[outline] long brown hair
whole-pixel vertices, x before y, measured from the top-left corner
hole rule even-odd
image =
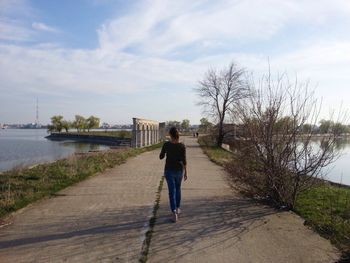
[[[170,136],[174,139],[177,140],[179,139],[179,133],[176,127],[171,127],[171,129],[169,131]]]

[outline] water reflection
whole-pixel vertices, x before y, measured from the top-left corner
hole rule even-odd
[[[338,138],[335,142],[336,151],[337,150],[341,151],[343,150],[347,150],[345,149],[349,148],[350,140],[350,138]]]
[[[335,182],[350,185],[350,138],[339,138],[336,142],[335,147],[338,152],[339,150],[339,158],[331,165],[330,166],[328,174],[326,176],[328,180]]]
[[[66,147],[70,147],[76,151],[74,152],[79,152],[96,151],[101,150],[101,146],[100,144],[92,143],[88,143],[69,141],[63,141],[65,142],[60,142],[61,145]]]
[[[344,137],[342,138],[337,138],[333,146],[333,150],[335,151],[337,157],[335,161],[327,167],[323,169],[322,173],[327,180],[343,184],[350,185],[350,137]],[[311,145],[314,152],[318,151],[321,147],[322,150],[329,146],[327,140],[323,140],[320,138],[314,138]]]
[[[324,178],[330,181],[343,184],[350,185],[350,136],[345,138],[338,138],[335,142],[334,146],[334,150],[338,153],[338,158],[331,164],[322,171]],[[326,142],[322,142],[322,138],[313,138],[310,145],[313,151],[315,152],[319,150],[323,147],[327,147]],[[235,151],[234,147],[229,149]]]
[[[18,166],[26,166],[35,164],[54,160],[68,156],[77,152],[82,152],[95,151],[109,149],[109,146],[106,146],[97,144],[67,141],[51,141],[44,138],[47,136],[46,130],[32,130],[9,129],[5,130],[0,130],[0,171],[8,170]]]

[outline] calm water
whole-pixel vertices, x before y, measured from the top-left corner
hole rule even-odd
[[[350,185],[350,138],[346,138],[348,139],[338,139],[337,141],[336,148],[339,152],[339,158],[338,158],[331,164],[323,170],[323,174],[322,175],[324,179],[334,182],[343,184]],[[316,149],[318,148],[320,144],[320,140],[314,140],[313,143]]]
[[[327,179],[331,181],[348,185],[350,185],[350,139],[349,138],[345,139],[339,139],[337,142],[337,148],[340,152],[340,156],[334,163],[330,165],[331,166],[327,170],[326,180]]]
[[[61,142],[57,141],[51,141],[43,138],[48,135],[45,129],[0,129],[0,171],[8,170],[17,166],[26,166],[35,164],[54,160],[68,156],[76,152],[86,152],[90,150],[100,150],[109,149],[109,146],[87,143],[79,143],[68,141]]]

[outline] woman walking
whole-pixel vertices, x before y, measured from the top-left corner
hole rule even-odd
[[[181,194],[181,182],[183,177],[185,181],[187,180],[186,157],[186,150],[184,144],[179,142],[179,134],[178,130],[174,126],[169,130],[170,140],[164,143],[159,157],[162,159],[166,156],[166,160],[164,172],[168,187],[170,208],[172,213],[172,218],[175,223],[178,219],[178,216],[180,212]]]

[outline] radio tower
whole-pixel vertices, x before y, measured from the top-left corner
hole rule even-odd
[[[40,127],[39,120],[39,110],[38,101],[38,97],[36,100],[36,119],[35,124],[36,128],[39,128]]]

